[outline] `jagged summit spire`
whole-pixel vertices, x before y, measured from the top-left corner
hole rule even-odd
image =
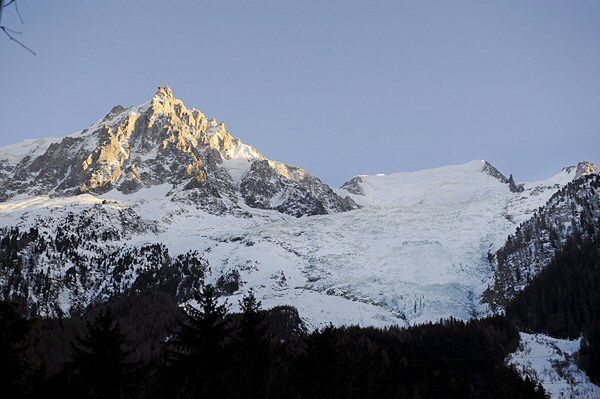
[[[176,104],[184,105],[182,101],[174,97],[173,93],[171,88],[167,86],[159,86],[156,91],[151,101],[152,107],[163,111],[167,108],[172,108]]]
[[[483,171],[488,174],[497,179],[503,183],[508,184],[510,190],[515,193],[522,192],[524,189],[522,184],[517,184],[512,174],[511,173],[509,179],[497,169],[488,161],[483,161]]]
[[[161,99],[168,98],[173,99],[174,97],[171,87],[167,86],[159,86],[156,91],[153,98],[157,98]]]
[[[171,88],[167,86],[159,86],[150,103],[150,108],[151,112],[154,116],[165,115],[172,119],[178,123],[183,123],[188,125],[193,128],[199,128],[200,130],[204,130],[208,122],[207,117],[200,111],[193,108],[188,109],[182,100],[177,98],[174,96]]]

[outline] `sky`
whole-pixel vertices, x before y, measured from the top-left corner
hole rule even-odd
[[[4,37],[0,37],[0,146],[31,138],[65,136],[86,127],[105,115],[115,104],[134,105],[149,100],[158,86],[168,85],[187,105],[225,122],[233,135],[258,148],[267,157],[303,167],[329,184],[339,186],[354,175],[411,171],[486,158],[505,174],[512,173],[519,182],[543,179],[580,160],[600,161],[600,1],[308,1],[168,1],[164,0],[126,1],[17,0],[24,22],[22,26],[12,6],[5,9],[1,24],[24,33],[18,37],[38,53],[35,57]]]

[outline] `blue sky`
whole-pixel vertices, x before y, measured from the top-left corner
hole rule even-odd
[[[29,138],[68,135],[96,121],[116,104],[131,105],[147,101],[159,85],[169,85],[185,103],[226,122],[232,132],[270,157],[303,167],[335,186],[355,175],[407,171],[484,159],[521,181],[544,178],[581,159],[600,160],[600,2],[596,1],[327,1],[46,1],[18,0],[26,24],[21,26],[12,7],[5,11],[2,24],[25,32],[19,37],[39,53],[35,58],[5,38],[0,38],[0,146]]]

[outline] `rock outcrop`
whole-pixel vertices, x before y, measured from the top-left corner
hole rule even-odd
[[[274,210],[296,216],[343,212],[357,207],[351,199],[339,197],[325,184],[302,169],[269,160],[252,147],[233,137],[224,124],[209,118],[199,110],[187,108],[182,101],[174,97],[170,88],[160,87],[151,101],[136,107],[115,106],[102,120],[78,133],[52,142],[41,152],[39,146],[22,157],[11,156],[0,150],[0,201],[5,201],[17,195],[39,195],[66,196],[88,193],[99,195],[115,190],[127,194],[162,185],[168,185],[168,195],[174,199],[193,203],[210,211],[218,213],[241,207],[240,198],[250,207]]]
[[[493,165],[487,161],[484,161],[483,171],[496,178],[503,183],[508,184],[509,188],[512,192],[518,193],[523,191],[524,189],[523,185],[516,183],[511,173],[509,179],[497,169]]]
[[[576,168],[576,178],[579,178],[586,175],[593,174],[597,174],[598,170],[595,164],[588,161],[581,161],[583,162],[579,162]]]

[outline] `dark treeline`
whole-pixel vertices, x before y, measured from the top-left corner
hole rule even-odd
[[[600,319],[597,319],[587,327],[584,333],[579,354],[579,365],[586,373],[592,382],[596,384],[600,384]]]
[[[451,320],[409,328],[390,328],[328,327],[310,333],[305,330],[294,308],[282,307],[263,312],[252,294],[241,300],[241,314],[231,314],[219,303],[215,289],[207,285],[196,294],[194,307],[188,306],[183,312],[169,296],[141,294],[113,299],[107,304],[91,309],[83,315],[61,320],[24,320],[13,304],[3,302],[0,306],[0,357],[3,386],[16,398],[61,397],[70,398],[420,398],[544,398],[544,392],[534,382],[521,379],[516,372],[504,364],[505,357],[517,348],[519,337],[517,328],[502,316],[466,322]]]
[[[533,279],[529,285],[508,305],[506,315],[524,331],[548,334],[552,336],[572,339],[584,336],[580,357],[580,365],[588,374],[592,380],[600,381],[600,289],[600,233],[586,234],[576,233],[557,254],[549,266]]]
[[[504,245],[494,254],[489,253],[489,261],[496,261],[493,286],[487,289],[483,297],[494,309],[505,309],[509,303],[519,292],[520,288],[529,285],[539,272],[547,267],[549,261],[561,252],[566,241],[572,236],[591,237],[600,230],[600,175],[592,174],[576,179],[555,192],[545,205],[541,207],[527,220],[518,226],[514,234],[508,237]]]
[[[597,234],[592,238],[581,238],[581,235],[575,235],[554,258],[550,265],[537,275],[525,289],[517,295],[507,308],[507,316],[518,324],[521,329],[532,332],[543,332],[555,337],[576,338],[600,315],[600,277],[600,240]]]

